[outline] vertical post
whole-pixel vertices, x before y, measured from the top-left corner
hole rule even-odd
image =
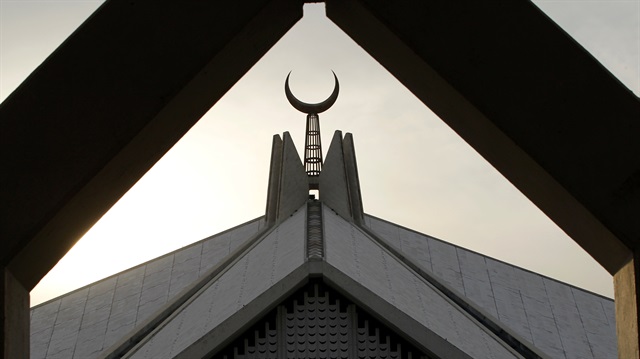
[[[640,300],[639,290],[640,286],[640,254],[637,250],[633,256],[614,276],[615,305],[616,313],[616,331],[618,342],[618,358],[622,359],[627,358],[640,358],[640,343],[638,307]]]
[[[0,339],[3,349],[1,359],[18,359],[29,358],[30,315],[29,308],[29,292],[15,277],[6,267],[2,267],[0,294],[2,325]]]

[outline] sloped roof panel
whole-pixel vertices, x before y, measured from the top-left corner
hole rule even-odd
[[[527,319],[527,315],[522,298],[522,294],[520,290],[513,290],[517,280],[513,267],[498,261],[489,260],[486,262],[490,280],[490,287],[493,291],[499,319],[508,325],[529,342],[533,343],[530,325]],[[450,246],[455,252],[456,247]]]
[[[50,302],[47,305],[41,306],[31,310],[31,333],[30,350],[32,358],[44,358],[46,354],[51,337],[53,329],[61,303],[62,299],[60,298]]]
[[[101,351],[104,339],[104,334],[107,330],[111,311],[111,305],[115,293],[116,285],[116,278],[112,277],[89,288],[86,302],[83,311],[81,325],[73,354],[73,357],[82,358],[88,358],[95,355]]]
[[[574,292],[570,286],[550,280],[546,280],[544,285],[549,296],[549,301],[553,315],[556,320],[556,325],[562,341],[563,346],[568,358],[594,358],[590,345],[579,310],[575,302]],[[605,357],[611,357],[610,355]]]
[[[143,282],[144,280],[146,266],[141,266],[129,270],[122,273],[117,276],[117,282],[116,286],[106,333],[104,338],[103,349],[110,346],[135,326],[136,322]]]
[[[497,308],[495,303],[495,299],[493,291],[487,291],[485,287],[490,286],[489,274],[486,268],[485,258],[474,252],[460,252],[458,254],[461,272],[463,273],[462,280],[465,296],[479,305],[493,316],[497,318]],[[428,243],[428,241],[421,240],[420,242]]]
[[[327,262],[364,286],[441,337],[474,358],[515,358],[519,357],[509,348],[467,315],[434,288],[352,224],[346,221],[325,206],[323,218],[324,222]]]
[[[518,327],[513,329],[528,339],[532,343],[554,358],[561,358],[565,355],[562,341],[556,326],[556,320],[548,300],[543,277],[531,272],[521,270],[507,264],[486,258],[485,263],[487,267],[492,268],[489,285],[499,289],[500,296],[496,295],[495,297],[498,308],[498,317],[502,322],[519,323]],[[511,300],[521,304],[513,304],[518,312],[510,319],[505,313],[507,309],[504,301],[498,299],[508,292]],[[509,276],[502,282],[496,280],[497,275],[501,270]],[[481,268],[482,262],[478,262],[479,266],[475,270]],[[485,291],[487,283],[482,283]],[[474,271],[471,266],[468,271]],[[518,291],[513,290],[518,287]]]
[[[617,358],[615,326],[615,308],[613,300],[588,292],[578,288],[442,241],[410,230],[367,214],[365,224],[382,239],[427,271],[447,284],[476,305],[548,355],[553,358]],[[461,284],[456,278],[462,277]]]
[[[580,314],[581,321],[585,329],[585,333],[588,339],[589,347],[594,358],[604,358],[611,354],[608,350],[610,348],[611,334],[610,332],[611,324],[603,307],[605,303],[586,292],[572,288],[572,293],[578,310]]]
[[[254,299],[305,262],[304,246],[306,210],[300,209],[249,250],[225,271],[213,279],[170,317],[140,343],[127,357],[134,358],[170,358],[184,350]]]
[[[47,344],[45,354],[51,358],[67,358],[72,357],[81,324],[88,293],[90,288],[85,288],[62,298],[59,303],[59,308],[55,313],[55,319],[52,325],[51,338]],[[37,349],[44,349],[44,344],[43,346]]]
[[[31,311],[31,358],[93,358],[122,338],[138,324],[142,323],[157,310],[205,273],[239,246],[263,229],[263,219],[259,218],[229,230],[117,274],[35,307]]]

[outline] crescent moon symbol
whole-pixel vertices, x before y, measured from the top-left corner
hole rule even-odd
[[[335,81],[334,89],[331,95],[324,101],[319,103],[313,104],[309,104],[301,101],[296,98],[292,93],[289,86],[289,77],[291,72],[288,74],[285,83],[285,93],[287,98],[292,106],[296,109],[304,113],[309,114],[318,114],[327,110],[334,104],[337,99],[339,92],[339,83],[337,77],[333,71],[332,71]]]

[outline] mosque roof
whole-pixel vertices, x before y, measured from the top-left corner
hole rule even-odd
[[[210,357],[237,349],[239,338],[247,337],[241,357],[270,357],[268,351],[286,350],[310,357],[341,357],[338,353],[376,348],[377,357],[397,357],[379,333],[388,331],[426,358],[617,358],[613,300],[362,213],[352,137],[336,132],[319,183],[321,200],[309,199],[305,173],[288,134],[274,139],[266,215],[32,308],[31,313],[31,358],[183,358]],[[369,338],[364,347],[337,340],[336,330],[345,337]],[[342,306],[330,301],[322,308],[319,303],[328,298],[342,298]],[[296,321],[294,313],[300,313],[299,328],[282,324]],[[365,335],[376,321],[375,335]],[[302,289],[305,298],[292,301]],[[248,355],[259,347],[267,351]],[[326,310],[334,316],[316,315]],[[346,318],[373,318],[367,321]],[[268,328],[252,331],[257,325]]]

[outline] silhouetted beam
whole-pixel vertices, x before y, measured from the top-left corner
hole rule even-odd
[[[327,15],[459,134],[612,274],[616,273],[640,247],[640,101],[588,53],[529,1],[479,1],[462,3],[446,1],[331,1],[327,2]]]
[[[302,17],[302,6],[299,2],[275,0],[171,2],[112,0],[105,3],[36,70],[0,107],[0,150],[2,173],[0,177],[0,201],[3,207],[0,227],[1,261],[27,289],[31,289],[93,224],[274,44]]]

